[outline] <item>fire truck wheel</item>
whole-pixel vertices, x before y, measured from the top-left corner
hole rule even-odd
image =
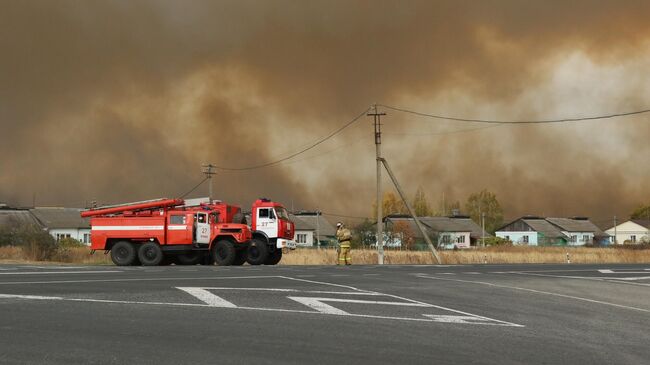
[[[277,248],[274,252],[270,253],[267,259],[264,264],[267,265],[275,265],[279,263],[282,257],[282,250]]]
[[[176,264],[179,265],[196,265],[200,263],[202,259],[203,258],[201,254],[197,252],[190,252],[188,253],[178,254],[176,257]]]
[[[160,247],[157,243],[153,242],[148,242],[143,244],[139,248],[138,253],[138,257],[141,263],[145,266],[156,266],[160,264],[164,257],[164,255]]]
[[[259,239],[252,239],[247,249],[247,257],[246,261],[251,265],[259,265],[263,264],[266,260],[269,254],[269,250],[267,244],[263,241]]]
[[[133,264],[137,259],[137,254],[135,248],[131,242],[125,241],[118,241],[111,249],[111,258],[115,265],[120,266],[128,266]]]
[[[247,253],[245,249],[239,249],[241,250],[237,250],[236,257],[232,264],[232,265],[236,266],[240,266],[244,264],[246,261]]]
[[[227,240],[221,240],[216,243],[213,248],[212,251],[213,258],[217,265],[221,266],[225,266],[232,265],[236,257],[236,251],[235,247],[233,243]]]

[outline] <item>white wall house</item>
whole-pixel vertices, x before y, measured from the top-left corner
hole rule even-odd
[[[562,233],[568,237],[567,244],[569,246],[582,246],[593,243],[594,237],[594,232],[576,232],[562,231]]]
[[[77,240],[85,244],[90,245],[90,229],[82,228],[54,228],[48,229],[48,233],[49,233],[58,241],[64,238],[72,238]]]
[[[420,222],[435,245],[441,249],[469,248],[478,244],[482,236],[489,237],[492,235],[482,232],[480,227],[467,216],[456,215],[448,217],[419,217]],[[385,232],[391,232],[391,244],[385,244],[389,247],[401,247],[402,236],[403,232],[408,232],[408,235],[417,242],[423,243],[424,239],[413,218],[407,215],[389,215],[384,219],[385,225]]]
[[[294,239],[297,246],[306,247],[310,247],[314,246],[314,241],[315,231],[312,229],[300,229],[296,228],[295,233]]]
[[[633,244],[643,242],[650,242],[650,220],[629,220],[605,231],[612,237],[611,243],[624,244]],[[613,238],[616,233],[616,241]]]
[[[502,238],[511,242],[516,245],[523,245],[538,246],[538,236],[537,232],[533,231],[496,231],[495,236]]]
[[[38,207],[28,210],[31,214],[38,222],[42,226],[58,241],[65,238],[72,238],[90,246],[90,224],[88,219],[82,218],[80,216],[81,209],[73,208],[45,207]]]
[[[316,246],[320,242],[320,246],[326,246],[336,242],[336,230],[332,224],[321,214],[316,214],[316,212],[306,211],[293,214],[289,217],[295,223],[295,234],[294,239],[296,242],[297,246],[308,247]]]
[[[447,249],[460,248],[470,248],[470,231],[467,232],[441,232],[438,236],[438,247]]]

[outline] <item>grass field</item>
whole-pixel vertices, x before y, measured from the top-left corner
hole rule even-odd
[[[576,247],[541,247],[505,246],[453,251],[439,251],[444,264],[482,264],[533,263],[566,263],[568,253],[572,263],[650,263],[650,248],[632,247],[598,248]],[[48,263],[68,263],[92,265],[113,265],[109,256],[100,251],[91,256],[88,248],[73,247],[60,250],[47,261],[36,261],[32,252],[26,251],[19,247],[0,247],[0,263]],[[317,250],[313,249],[299,249],[285,253],[280,264],[285,265],[330,265],[336,263],[336,251],[332,249]],[[385,255],[385,264],[434,264],[433,257],[429,251],[404,251],[386,250]],[[377,253],[373,250],[352,250],[352,264],[377,264]]]

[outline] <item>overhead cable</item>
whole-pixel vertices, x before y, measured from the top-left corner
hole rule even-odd
[[[216,166],[216,168],[221,170],[228,171],[241,171],[257,169],[275,165],[282,162],[290,159],[301,154],[306,152],[312,149],[338,134],[348,127],[355,123],[363,116],[367,113],[369,109],[366,109],[354,118],[329,134],[310,145],[287,156],[274,161],[269,162],[261,164],[244,167],[237,167],[239,168],[232,167]]]
[[[208,177],[206,177],[202,180],[195,186],[190,190],[188,191],[184,194],[179,197],[179,199],[182,199],[191,193],[195,190],[207,180],[210,178]]]
[[[513,120],[483,119],[462,118],[421,112],[393,106],[378,104],[379,106],[396,111],[426,117],[438,119],[465,122],[495,124],[541,124],[558,123],[573,122],[597,120],[649,113],[650,109],[646,109],[628,112],[617,113],[594,116],[582,117],[576,117],[553,119],[529,120]]]

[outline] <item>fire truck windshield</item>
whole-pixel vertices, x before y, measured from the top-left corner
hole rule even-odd
[[[281,219],[289,220],[288,212],[287,212],[285,208],[281,207],[276,207],[275,210],[277,217]]]

